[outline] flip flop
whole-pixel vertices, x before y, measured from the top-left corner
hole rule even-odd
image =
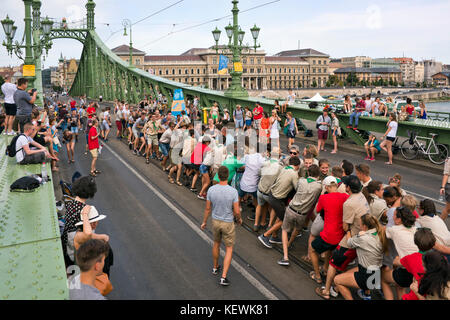
[[[315,293],[322,298],[326,300],[330,300],[330,294],[324,294],[323,291],[325,290],[320,287],[318,287],[315,289]]]
[[[305,255],[301,257],[302,260],[307,263],[311,263],[311,259],[306,255]]]
[[[173,184],[175,183],[174,179],[169,177],[170,178],[168,178],[170,183]]]
[[[316,278],[315,271],[311,271],[309,274],[311,279],[315,281],[318,284],[322,284],[322,282],[321,278]]]
[[[176,184],[179,186],[183,186],[183,185],[180,181],[176,181]]]

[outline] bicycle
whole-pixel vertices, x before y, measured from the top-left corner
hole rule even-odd
[[[427,156],[431,162],[438,165],[443,164],[448,156],[448,150],[446,146],[442,144],[435,144],[435,137],[438,135],[434,133],[428,133],[432,138],[417,136],[417,132],[408,132],[409,138],[403,142],[400,149],[402,154],[404,158],[408,160],[412,160],[416,158],[420,153]]]

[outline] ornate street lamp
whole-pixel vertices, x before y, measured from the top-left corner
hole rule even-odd
[[[226,34],[229,40],[228,45],[223,46],[219,46],[218,42],[219,40],[221,31],[217,28],[212,32],[215,43],[214,48],[218,54],[219,48],[223,47],[222,50],[223,54],[228,54],[231,50],[232,54],[233,69],[230,73],[232,80],[230,87],[224,92],[225,96],[241,98],[239,97],[248,97],[248,93],[242,86],[241,81],[242,73],[241,54],[243,50],[250,50],[250,47],[242,45],[244,40],[245,32],[239,27],[238,20],[238,16],[239,10],[237,6],[239,0],[232,0],[233,7],[231,11],[233,15],[233,24],[229,23],[229,25],[225,27]],[[260,29],[256,25],[250,29],[255,43],[253,47],[255,51],[261,46],[256,43]]]
[[[46,19],[41,22],[43,32],[45,36],[48,36],[50,33],[52,29],[53,25],[53,21],[49,20],[49,19],[47,16]]]
[[[14,22],[14,21],[10,19],[8,15],[7,16],[4,20],[1,21],[5,33],[8,39],[9,38],[10,38],[11,33],[13,28]]]
[[[129,55],[129,67],[132,68],[133,68],[132,57],[133,57],[132,52],[133,51],[132,44],[132,24],[131,20],[127,19],[125,19],[122,22],[123,27],[124,25],[124,36],[127,36],[127,28],[129,28],[130,32],[130,36]]]

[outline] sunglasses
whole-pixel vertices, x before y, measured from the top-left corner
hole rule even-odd
[[[297,152],[290,152],[290,154],[295,155],[297,155]]]

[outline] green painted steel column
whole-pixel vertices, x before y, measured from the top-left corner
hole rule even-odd
[[[41,65],[41,60],[42,50],[40,47],[41,43],[40,38],[41,32],[40,27],[40,14],[41,2],[38,0],[34,0],[32,4],[33,12],[33,25],[32,30],[34,49],[35,78],[33,88],[36,88],[38,92],[38,96],[35,102],[35,104],[41,107],[44,105],[43,98],[42,74]]]
[[[25,59],[24,61],[25,65],[31,65],[35,62],[33,61],[32,38],[32,27],[31,6],[33,1],[31,0],[23,0],[25,8],[25,16],[24,20],[25,24]],[[28,86],[31,88],[35,87],[34,86],[35,77],[25,77],[29,80]]]

